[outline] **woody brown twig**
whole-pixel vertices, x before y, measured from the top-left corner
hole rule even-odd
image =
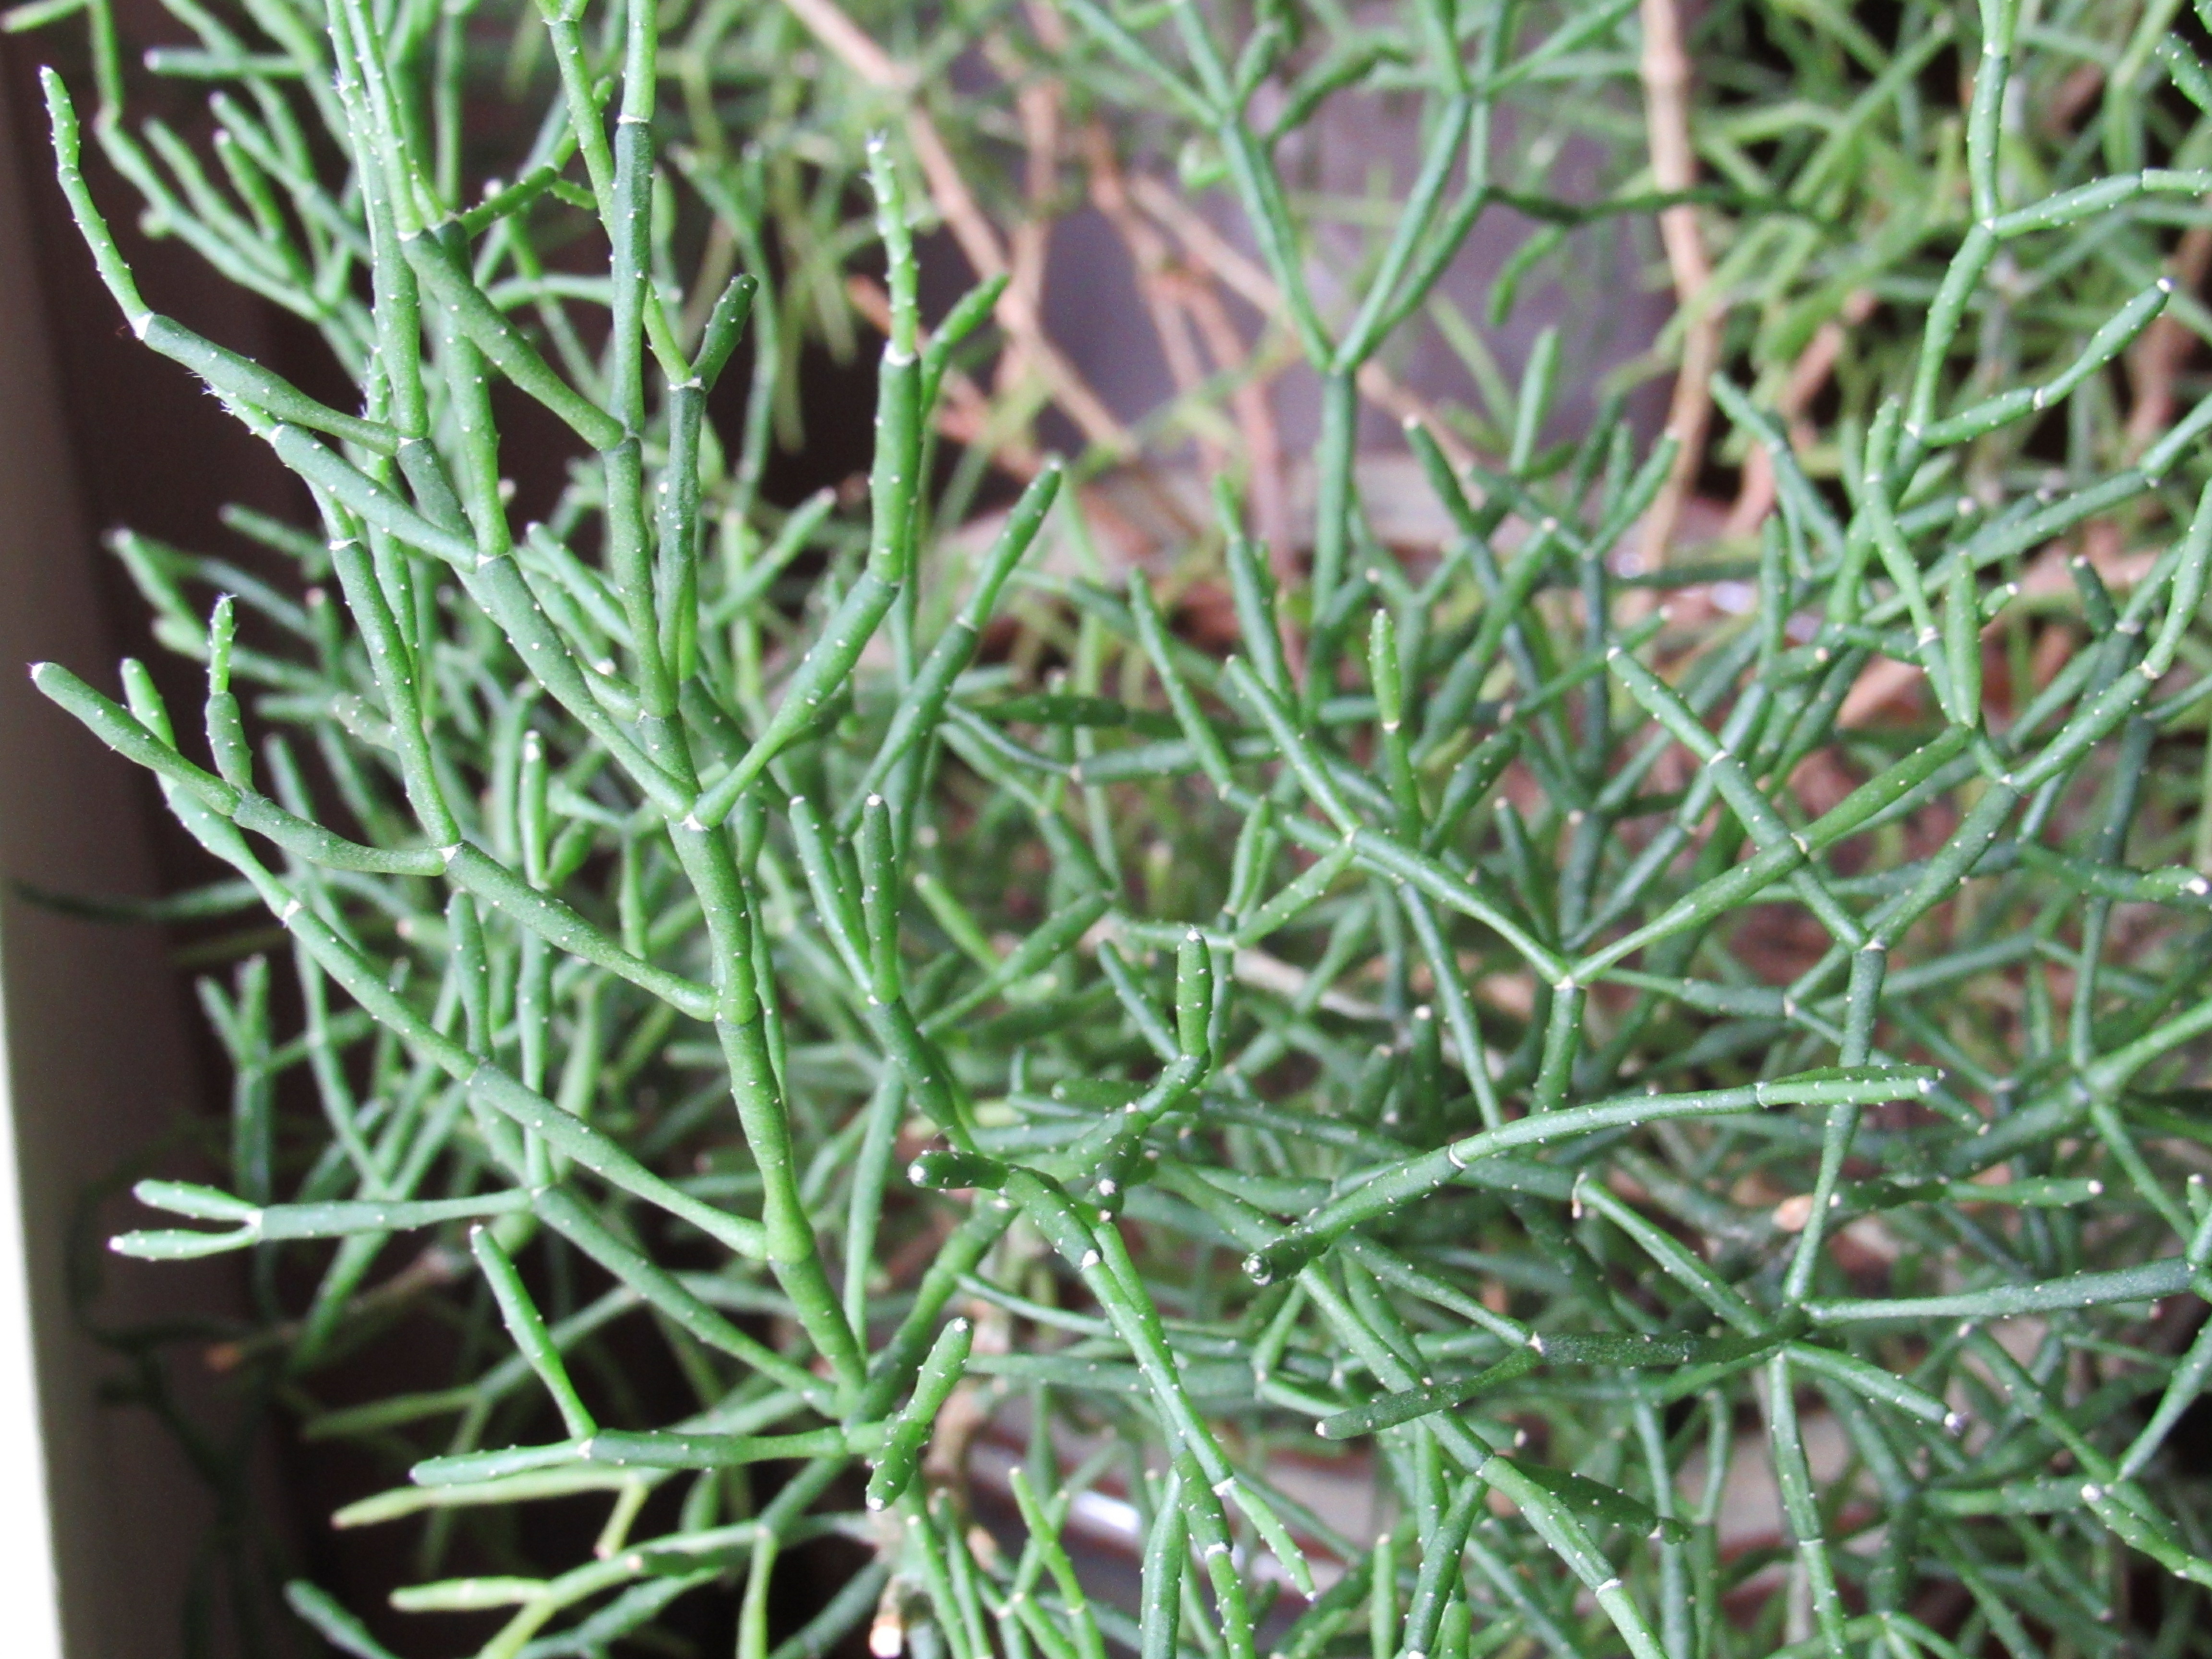
[[[1711,268],[1694,207],[1684,203],[1662,210],[1658,221],[1679,313],[1684,321],[1681,351],[1665,430],[1679,446],[1669,477],[1644,520],[1638,552],[1645,569],[1662,564],[1702,461],[1711,415],[1710,377],[1718,365],[1722,318],[1711,294]],[[1696,183],[1696,161],[1689,130],[1689,62],[1684,48],[1676,0],[1641,0],[1644,46],[1638,68],[1645,93],[1645,118],[1655,188],[1664,193],[1686,191]]]
[[[1852,327],[1866,320],[1875,301],[1872,291],[1861,289],[1847,297],[1838,315],[1821,324],[1793,365],[1775,402],[1775,412],[1784,423],[1794,447],[1802,451],[1809,447],[1814,436],[1804,416],[1831,377]],[[1722,529],[1723,539],[1750,536],[1775,505],[1775,480],[1771,459],[1764,447],[1754,443],[1747,453],[1739,491]]]
[[[2177,411],[2175,380],[2197,346],[2198,337],[2190,325],[2169,312],[2153,322],[2128,358],[2129,374],[2134,401],[2126,430],[2127,452],[2131,457],[2138,454],[2172,424]],[[2182,294],[2195,294],[2212,265],[2212,227],[2191,227],[2182,237],[2169,264],[2169,271]]]
[[[790,9],[827,49],[867,83],[902,100],[904,125],[932,201],[979,280],[1015,272],[1006,246],[969,187],[943,136],[915,94],[913,72],[883,52],[833,0],[789,0]],[[1023,363],[1040,376],[1054,402],[1066,413],[1087,441],[1122,455],[1131,447],[1127,430],[1044,331],[1036,286],[1011,281],[996,309],[997,319],[1016,344]]]
[[[1278,288],[1262,269],[1237,249],[1182,198],[1159,179],[1137,173],[1127,180],[1132,198],[1176,238],[1188,263],[1218,279],[1221,285],[1259,310],[1271,322],[1281,322],[1288,313]],[[1363,398],[1398,422],[1416,421],[1430,430],[1442,450],[1458,466],[1465,467],[1476,459],[1474,451],[1437,416],[1437,410],[1371,359],[1358,370],[1356,384]]]
[[[1160,226],[1136,207],[1107,128],[1096,120],[1085,128],[1082,142],[1092,203],[1114,227],[1131,254],[1141,296],[1152,318],[1177,392],[1187,397],[1199,390],[1208,373],[1198,347],[1200,339],[1216,369],[1235,378],[1230,400],[1244,452],[1246,492],[1254,532],[1269,549],[1279,579],[1287,579],[1293,557],[1279,428],[1267,392],[1267,376],[1253,371],[1254,344],[1243,339],[1221,297],[1215,273],[1178,258]],[[1199,436],[1201,460],[1210,472],[1222,470],[1226,458],[1203,432]]]

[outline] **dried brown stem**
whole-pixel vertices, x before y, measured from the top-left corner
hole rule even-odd
[[[1669,477],[1644,521],[1639,551],[1646,569],[1663,562],[1703,459],[1711,409],[1709,380],[1718,365],[1722,318],[1709,293],[1712,271],[1694,207],[1686,204],[1662,210],[1658,220],[1679,312],[1685,320],[1680,356],[1665,429],[1680,445]],[[1638,68],[1645,93],[1646,125],[1655,188],[1668,193],[1687,191],[1695,184],[1697,167],[1689,128],[1689,62],[1684,48],[1677,0],[1641,0],[1644,46]]]
[[[786,0],[791,10],[830,52],[868,84],[901,97],[908,140],[922,171],[931,199],[978,278],[1018,274],[1005,242],[970,191],[941,133],[919,100],[913,71],[884,53],[833,0]],[[1014,343],[1024,366],[1037,374],[1051,396],[1089,441],[1122,455],[1132,447],[1127,429],[1045,333],[1036,294],[1017,280],[1010,283],[996,309],[997,319]]]
[[[1794,448],[1808,448],[1814,437],[1803,421],[1804,414],[1829,380],[1847,339],[1849,329],[1863,322],[1874,308],[1875,298],[1870,290],[1855,290],[1844,302],[1838,316],[1823,322],[1795,362],[1776,401],[1776,411],[1785,425]],[[1771,459],[1763,445],[1753,444],[1746,458],[1739,492],[1722,529],[1723,539],[1751,535],[1775,505],[1775,480]]]
[[[1273,550],[1279,578],[1288,578],[1291,535],[1280,434],[1267,389],[1267,376],[1249,371],[1252,348],[1243,340],[1219,294],[1211,283],[1186,279],[1184,303],[1218,368],[1238,376],[1231,402],[1246,449],[1247,492],[1254,532]]]
[[[789,10],[836,56],[869,84],[884,89],[903,93],[912,88],[913,72],[890,58],[832,0],[787,0]]]
[[[996,374],[998,390],[1003,393],[1017,386],[1031,370],[1031,341],[1042,336],[1042,312],[1061,144],[1062,87],[1055,79],[1022,76],[1020,64],[1002,40],[993,40],[987,54],[1006,83],[1016,86],[1014,103],[1024,140],[1024,216],[1011,228],[1007,254],[1008,286],[1000,312],[1022,316],[1032,324],[1017,333],[1010,330],[1009,349],[1001,356]],[[1041,22],[1054,32],[1050,44],[1058,40],[1057,19],[1044,12]],[[1036,9],[1031,9],[1032,27],[1040,22]]]
[[[1223,301],[1214,273],[1179,259],[1159,224],[1136,207],[1104,124],[1094,121],[1085,128],[1082,139],[1092,203],[1115,228],[1131,255],[1140,289],[1178,391],[1187,395],[1200,387],[1208,374],[1198,348],[1200,338],[1216,368],[1236,378],[1231,401],[1245,453],[1248,499],[1254,532],[1268,547],[1279,576],[1287,579],[1293,556],[1279,428],[1263,375],[1252,372],[1253,344],[1244,340]],[[1218,471],[1225,462],[1218,445],[1200,435],[1200,459],[1209,471]]]
[[[1279,289],[1265,271],[1231,245],[1184,199],[1163,182],[1141,173],[1128,177],[1131,198],[1176,238],[1189,264],[1212,276],[1273,322],[1280,323],[1287,313]],[[1398,383],[1379,363],[1370,361],[1360,369],[1356,385],[1365,400],[1401,422],[1415,419],[1427,428],[1455,465],[1466,466],[1475,459],[1473,450],[1444,424],[1425,401]]]
[[[1131,258],[1140,298],[1152,320],[1171,379],[1178,392],[1187,394],[1199,387],[1206,374],[1182,291],[1176,282],[1176,255],[1158,227],[1133,206],[1109,134],[1102,121],[1095,119],[1084,125],[1079,142],[1087,176],[1089,200],[1115,229]],[[1219,447],[1200,440],[1210,468],[1220,465]]]
[[[2197,345],[2197,337],[2188,325],[2168,312],[2155,319],[2130,354],[2128,366],[2134,402],[2126,431],[2128,453],[2138,454],[2172,423],[2178,410],[2173,382]],[[2183,294],[2196,294],[2212,265],[2212,227],[2197,226],[2184,234],[2169,264],[2169,271]]]

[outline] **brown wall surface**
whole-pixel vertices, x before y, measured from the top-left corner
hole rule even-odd
[[[62,892],[151,894],[158,885],[152,801],[142,781],[33,690],[24,665],[51,657],[112,688],[116,651],[112,581],[101,570],[89,514],[113,502],[113,481],[136,477],[154,489],[195,463],[183,445],[167,452],[142,422],[161,421],[162,397],[132,409],[131,374],[98,386],[107,414],[92,470],[109,489],[87,489],[85,430],[72,416],[64,374],[99,376],[136,343],[100,340],[83,307],[50,307],[60,248],[50,232],[59,200],[33,137],[27,62],[17,52],[0,76],[0,998],[4,998],[8,1096],[13,1105],[56,1553],[70,1659],[173,1659],[179,1651],[179,1613],[191,1552],[211,1519],[206,1498],[170,1437],[143,1411],[102,1407],[95,1393],[118,1362],[88,1335],[69,1304],[69,1246],[84,1194],[196,1107],[200,1071],[159,931],[87,922],[23,900],[14,883]],[[96,1316],[116,1325],[222,1302],[229,1291],[220,1273],[168,1278],[108,1256]]]

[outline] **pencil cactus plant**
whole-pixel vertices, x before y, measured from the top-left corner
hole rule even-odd
[[[208,995],[240,1078],[221,1180],[144,1182],[140,1199],[183,1221],[115,1241],[156,1260],[251,1249],[313,1280],[262,1275],[252,1372],[310,1437],[356,1441],[392,1474],[339,1522],[422,1528],[421,1577],[370,1609],[295,1579],[293,1608],[341,1651],[420,1650],[404,1614],[476,1613],[483,1655],[602,1654],[723,1606],[744,1659],[829,1653],[865,1627],[875,1655],[1662,1655],[2198,1651],[2212,1558],[2203,1473],[2174,1442],[2212,1367],[2202,1063],[2212,1021],[2206,824],[2211,399],[2185,407],[2212,78],[2163,7],[1905,6],[1889,40],[1812,8],[1711,7],[1709,101],[1691,122],[1674,8],[1413,3],[1389,15],[1075,1],[949,18],[1014,88],[1048,162],[1067,100],[1094,122],[1093,193],[1176,146],[1220,213],[1156,211],[1259,317],[1259,340],[1192,379],[1155,430],[1116,426],[1039,329],[1038,266],[960,184],[994,134],[957,128],[904,13],[871,34],[823,0],[742,20],[770,58],[726,52],[739,9],[552,3],[515,26],[558,84],[527,149],[471,200],[468,8],[259,0],[235,19],[171,0],[201,43],[155,64],[216,82],[217,179],[168,126],[129,127],[112,22],[101,0],[90,10],[100,145],[160,228],[319,327],[359,401],[340,410],[158,312],[106,228],[62,77],[46,78],[60,179],[98,270],[137,336],[192,373],[297,476],[313,530],[238,521],[298,568],[295,588],[125,535],[118,547],[207,690],[191,721],[130,661],[113,695],[56,664],[37,685],[155,780],[183,828],[234,873],[193,905],[261,908],[283,927],[294,991],[258,956]],[[1683,313],[1654,361],[1680,364],[1665,434],[1649,442],[1619,401],[1562,438],[1556,332],[1477,410],[1419,408],[1388,370],[1410,338],[1481,341],[1438,288],[1483,216],[1510,206],[1551,222],[1499,276],[1496,311],[1578,225],[1659,215]],[[805,246],[854,251],[838,191],[866,178],[884,337],[865,502],[763,499]],[[1382,88],[1420,106],[1419,161],[1337,267],[1283,157],[1331,102]],[[1218,512],[1135,568],[1097,533],[1109,477],[1196,438]],[[1613,194],[1569,199],[1501,143],[1510,106],[1585,90]],[[459,1331],[447,1385],[338,1406],[323,1390],[392,1320],[437,1318]],[[1267,515],[1269,380],[1297,365],[1318,392],[1310,528]],[[1394,411],[1444,535],[1389,545],[1360,471],[1364,402]],[[569,471],[541,523],[512,510],[514,398],[556,418]],[[725,99],[770,127],[812,98],[811,203],[718,129]],[[599,1545],[559,1559],[454,1523],[589,1499]],[[984,280],[925,327],[915,228],[941,220]],[[1674,545],[1699,469],[1731,466],[1741,493],[1717,546]],[[794,1550],[829,1535],[863,1547],[850,1576],[779,1600]],[[2094,120],[2055,137],[2024,93],[2089,66]],[[1122,1599],[1078,1520],[1103,1494],[1142,1574]],[[1067,468],[1036,452],[1036,410],[1056,399],[1087,441]],[[752,391],[732,427],[708,414],[751,316]],[[800,23],[849,78],[779,74]],[[1024,486],[974,523],[966,503],[992,465]],[[316,1109],[292,1115],[270,1083],[298,1067]],[[904,135],[857,152],[854,108]],[[1233,644],[1196,623],[1221,593]]]

